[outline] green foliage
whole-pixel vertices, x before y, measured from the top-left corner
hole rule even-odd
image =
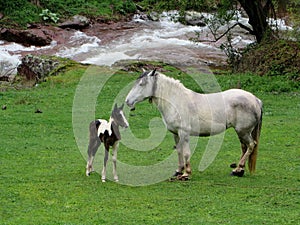
[[[25,0],[11,0],[9,1],[1,0],[0,8],[0,12],[4,14],[4,18],[0,20],[0,26],[6,27],[11,26],[15,27],[18,26],[25,27],[27,23],[32,23],[38,21],[39,21],[39,9],[35,6],[32,5],[29,1]]]
[[[216,6],[216,1],[200,0],[179,0],[181,1],[175,0],[171,0],[167,1],[161,0],[143,0],[138,3],[139,4],[150,10],[154,10],[159,12],[169,10],[177,10],[183,12],[187,10],[202,11],[208,11],[215,8]]]
[[[300,44],[300,0],[292,0],[294,1],[290,1],[288,7],[288,11],[290,15],[291,23],[293,27],[293,29],[290,33],[292,38],[299,42]]]
[[[110,182],[102,183],[99,174],[95,173],[88,177],[84,176],[86,163],[77,147],[72,128],[72,106],[76,87],[85,70],[77,67],[53,78],[35,88],[0,93],[0,105],[7,104],[7,110],[1,110],[0,178],[1,203],[0,208],[1,224],[175,224],[290,224],[298,224],[300,183],[299,176],[299,123],[294,122],[299,120],[299,91],[278,94],[265,91],[259,86],[266,77],[247,75],[216,75],[222,88],[227,88],[228,82],[240,78],[244,84],[243,88],[253,91],[264,103],[264,115],[256,175],[250,176],[247,172],[244,178],[231,177],[229,164],[239,159],[240,153],[240,144],[233,130],[228,130],[217,158],[209,168],[201,173],[197,169],[207,142],[209,138],[201,138],[191,161],[193,170],[192,179],[186,182],[163,182],[143,187],[131,187]],[[130,150],[122,144],[119,149],[118,159],[123,162],[141,164],[153,163],[160,160],[173,151],[174,142],[171,133],[166,139],[166,144],[148,152],[144,152],[141,158],[139,152]],[[140,73],[130,73],[118,72],[107,82],[97,105],[97,116],[108,118],[115,93],[115,86],[120,89],[136,78]],[[158,112],[148,102],[136,108],[135,116],[126,115],[134,132],[146,137],[148,133],[148,121]],[[179,79],[189,88],[194,86],[193,80],[187,75],[169,66],[163,68],[166,74]],[[36,108],[40,108],[44,113],[34,114]],[[285,79],[277,80],[284,86]],[[158,173],[161,171],[149,171],[149,173]],[[177,165],[175,161],[174,171]]]
[[[115,11],[123,15],[134,13],[136,11],[136,7],[133,1],[131,0],[124,0],[122,1],[115,1],[111,2],[114,4],[112,4],[114,8]]]
[[[90,17],[102,17],[113,18],[119,15],[124,15],[133,13],[136,9],[134,2],[131,0],[124,0],[120,1],[114,0],[104,0],[102,1],[92,0],[41,0],[39,1],[42,8],[48,11],[43,11],[41,14],[41,8],[31,3],[27,0],[13,0],[7,1],[1,0],[4,2],[0,4],[0,12],[4,13],[5,17],[4,19],[0,20],[0,24],[3,26],[12,26],[16,24],[19,26],[25,27],[29,23],[39,22],[42,18],[43,21],[50,21],[56,23],[59,18],[65,19],[74,15],[79,14],[84,15]]]
[[[240,63],[238,70],[243,71],[250,71],[257,74],[271,76],[282,76],[286,78],[299,82],[300,78],[300,53],[299,55],[300,48],[300,44],[296,42],[284,40],[275,40],[271,42],[265,42],[255,46],[244,53]],[[269,50],[272,49],[272,51]]]
[[[58,22],[59,18],[57,15],[57,14],[50,12],[49,9],[44,9],[41,14],[38,15],[41,16],[44,21],[48,21],[56,23]]]

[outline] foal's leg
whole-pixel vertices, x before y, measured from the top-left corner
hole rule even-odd
[[[113,146],[112,149],[113,147],[113,157],[112,155],[113,163],[113,173],[114,179],[117,183],[119,181],[116,168],[117,158],[117,152],[119,144],[119,143],[120,142],[116,141]]]
[[[86,176],[89,176],[91,172],[93,172],[94,171],[93,166],[92,166],[95,155],[101,143],[98,137],[94,138],[90,138],[88,149],[88,157],[86,169]]]
[[[106,181],[106,167],[108,159],[109,153],[109,146],[108,149],[105,145],[105,151],[104,162],[102,172],[102,178],[101,176],[102,182],[104,182]]]

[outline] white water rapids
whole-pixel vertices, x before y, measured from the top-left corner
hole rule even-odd
[[[195,43],[189,39],[195,37],[195,32],[200,33],[202,38],[213,40],[213,38],[207,26],[203,27],[193,26],[188,26],[172,20],[175,12],[161,14],[159,22],[141,19],[136,15],[131,22],[132,27],[136,25],[139,28],[133,29],[123,30],[121,36],[103,44],[101,40],[95,36],[90,36],[80,31],[72,31],[73,33],[68,40],[67,43],[59,44],[54,40],[50,46],[42,47],[25,47],[19,44],[0,41],[0,63],[5,62],[0,65],[8,67],[16,67],[20,62],[21,56],[27,53],[46,54],[55,55],[72,59],[84,63],[110,66],[121,60],[136,59],[157,60],[180,66],[194,66],[198,67],[210,65],[223,66],[226,62],[226,55],[219,48],[221,43],[225,41],[224,38],[216,42],[207,42]],[[238,47],[244,47],[248,44],[254,41],[254,37],[248,34],[243,30],[237,27],[233,31],[233,38],[232,43]],[[249,26],[247,18],[240,18],[240,22]],[[223,30],[227,29],[224,26]]]

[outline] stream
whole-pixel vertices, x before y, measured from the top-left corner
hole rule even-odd
[[[111,66],[121,60],[127,60],[131,59],[140,60],[157,60],[177,66],[187,66],[199,68],[208,66],[221,67],[226,65],[226,54],[220,49],[220,45],[226,41],[226,37],[214,42],[210,41],[214,39],[207,25],[203,27],[184,25],[173,20],[177,12],[166,12],[162,14],[157,22],[145,19],[139,15],[135,15],[131,21],[122,23],[122,26],[114,28],[97,27],[97,23],[84,31],[69,30],[63,35],[63,39],[52,41],[51,45],[43,47],[37,47],[33,46],[27,47],[15,43],[0,41],[0,62],[6,62],[4,67],[17,67],[22,57],[27,54],[46,54],[69,58],[79,62],[91,64]],[[250,35],[244,30],[237,26],[232,30],[233,36],[232,43],[237,48],[242,48],[254,41],[254,37]],[[201,39],[209,40],[204,42],[194,42],[190,39],[196,37],[196,33],[200,34]],[[240,17],[238,21],[249,26],[247,18]],[[224,26],[219,32],[225,31],[227,28]]]

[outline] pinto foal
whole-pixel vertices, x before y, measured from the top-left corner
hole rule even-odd
[[[110,145],[112,146],[113,152],[113,172],[114,180],[118,182],[118,177],[116,169],[117,153],[119,142],[121,140],[121,136],[119,130],[119,126],[127,128],[129,126],[128,122],[125,117],[123,111],[124,103],[119,109],[116,103],[115,105],[108,122],[106,120],[100,119],[91,122],[89,126],[89,133],[90,131],[88,150],[88,159],[86,169],[86,175],[89,176],[94,170],[92,166],[95,155],[99,147],[102,142],[104,143],[105,150],[104,163],[102,171],[102,182],[106,182],[106,168],[109,152]]]

